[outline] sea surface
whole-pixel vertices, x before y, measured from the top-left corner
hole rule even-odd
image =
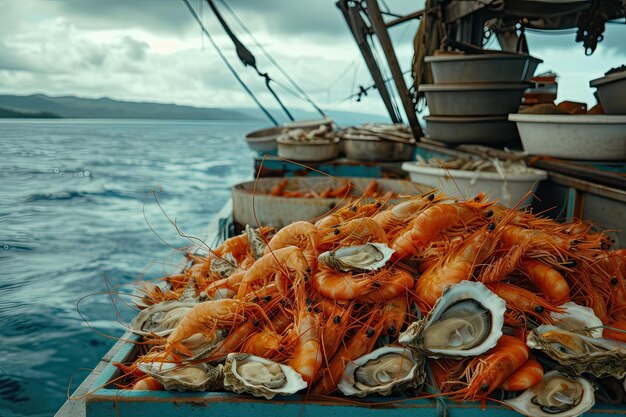
[[[187,234],[202,237],[212,217],[227,201],[233,184],[252,178],[253,152],[246,147],[244,133],[259,127],[259,122],[222,122],[138,120],[0,120],[0,416],[5,417],[28,416],[52,416],[66,399],[70,377],[75,373],[74,389],[88,373],[80,368],[93,368],[124,330],[116,313],[120,306],[107,294],[112,287],[130,284],[139,277],[155,278],[171,272],[181,258],[169,245],[180,248],[190,243],[179,237],[166,214]],[[128,310],[121,317],[128,319]],[[155,194],[162,208],[155,201]]]

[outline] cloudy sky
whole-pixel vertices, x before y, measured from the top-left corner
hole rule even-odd
[[[215,107],[251,107],[255,106],[241,89],[202,34],[181,0],[0,0],[0,94],[23,94],[40,93],[96,98],[105,96],[121,100],[166,102]],[[385,113],[376,92],[360,103],[343,100],[359,86],[371,84],[371,80],[346,25],[333,0],[226,0],[253,33],[255,37],[322,107],[373,113]],[[626,24],[609,24],[604,39],[592,57],[585,57],[581,44],[574,43],[574,30],[552,35],[529,34],[531,52],[545,61],[538,71],[554,70],[559,76],[559,100],[576,100],[595,104],[588,81],[598,77],[610,68],[626,63]],[[205,24],[243,77],[266,104],[273,105],[259,78],[236,59],[233,48],[206,4],[202,11]],[[415,22],[394,28],[392,34],[403,70],[409,67],[412,53],[412,37],[416,29]],[[280,74],[274,69],[224,7],[219,3],[226,18],[244,43],[256,54],[259,67],[280,80]],[[386,0],[391,11],[401,13],[419,8],[424,1]],[[282,93],[289,105],[306,108],[305,104]],[[200,0],[189,0],[199,12]]]

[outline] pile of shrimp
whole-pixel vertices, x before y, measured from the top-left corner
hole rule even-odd
[[[382,345],[397,344],[398,335],[411,323],[429,312],[447,287],[465,280],[480,281],[506,302],[505,332],[494,348],[479,356],[462,359],[428,359],[432,386],[456,400],[483,401],[494,391],[520,391],[540,382],[544,366],[532,357],[524,339],[529,329],[553,322],[549,313],[560,311],[558,306],[569,301],[591,308],[606,326],[626,330],[626,250],[612,250],[614,242],[604,233],[593,233],[584,221],[561,223],[526,211],[510,210],[487,200],[483,194],[467,200],[456,200],[436,192],[410,197],[395,206],[384,201],[357,199],[315,222],[297,221],[274,233],[270,228],[257,229],[266,244],[260,251],[251,244],[248,233],[230,238],[206,256],[188,253],[189,265],[182,273],[163,278],[169,288],[163,291],[156,286],[145,292],[144,301],[150,305],[192,294],[198,302],[167,337],[146,336],[144,342],[151,350],[137,362],[160,356],[182,365],[191,354],[183,342],[197,332],[209,337],[219,331],[228,335],[201,361],[217,364],[230,352],[248,353],[292,366],[308,384],[308,395],[334,395],[346,364]],[[376,271],[337,272],[318,260],[320,253],[368,243],[382,243],[395,250],[389,262]],[[131,364],[125,364],[130,379],[125,388],[144,389],[160,386]],[[221,260],[232,266],[228,272],[214,267]],[[623,339],[623,333],[605,331],[605,337]]]
[[[289,179],[283,179],[270,190],[269,194],[273,196],[301,198],[344,198],[350,195],[353,185],[348,181],[334,188],[328,187],[318,192],[312,189],[287,190],[289,183]],[[370,197],[382,200],[386,200],[400,198],[397,193],[390,191],[386,192],[380,188],[377,180],[372,180],[368,185],[364,193]]]

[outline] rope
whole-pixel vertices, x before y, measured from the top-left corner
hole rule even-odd
[[[278,126],[278,122],[275,119],[259,101],[256,97],[244,82],[239,76],[236,71],[231,65],[221,51],[217,45],[193,8],[190,4],[188,0],[182,0],[194,18],[201,28],[203,33],[205,34],[216,51],[222,60],[236,79],[257,105],[261,110],[270,120],[275,126]]]
[[[257,73],[261,77],[265,79],[265,85],[290,120],[294,122],[294,118],[282,102],[270,84],[272,80],[267,72],[263,73],[259,71],[256,64],[256,60],[253,54],[243,45],[232,31],[221,15],[214,2],[214,0],[207,0],[207,2],[211,8],[220,23],[228,35],[235,45],[236,51],[238,56],[244,65],[245,66],[251,66]]]
[[[220,0],[240,26],[250,37],[254,43],[268,59],[289,82],[295,90],[301,94],[300,98],[310,103],[321,116],[326,117],[326,115],[298,84],[290,76],[282,67],[256,39],[251,32],[226,1]],[[280,85],[275,79],[273,81]],[[286,85],[281,87],[287,89]]]

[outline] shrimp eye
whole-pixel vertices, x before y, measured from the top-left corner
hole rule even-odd
[[[308,307],[307,310],[308,312],[312,312],[313,311],[312,307]]]
[[[333,318],[333,323],[338,324],[341,322],[341,317],[338,315]]]
[[[494,231],[496,226],[495,223],[491,222],[490,222],[488,226],[488,230],[491,232]]]
[[[332,202],[334,203],[330,203],[329,206],[329,207],[331,210],[335,208],[336,207],[336,203]]]
[[[481,390],[484,392],[488,391],[489,387],[487,383],[483,383],[481,386]]]
[[[480,196],[475,196],[474,199],[475,202],[479,202],[480,200]]]
[[[485,214],[486,218],[488,218],[492,217],[494,213],[493,212],[492,210],[488,210]]]
[[[278,352],[282,352],[284,351],[284,347],[281,345],[280,347],[279,345]]]
[[[261,300],[257,297],[254,297],[251,301],[253,303],[257,303]]]
[[[376,202],[376,206],[379,207],[383,206],[382,205],[382,203],[380,202]]]
[[[373,284],[374,288],[378,288],[382,286],[381,282],[377,281],[373,281]]]
[[[271,301],[272,300],[272,296],[271,295],[267,295],[269,296],[264,297],[264,301],[267,302]]]
[[[349,209],[353,212],[356,212],[357,211],[357,207],[354,206]]]
[[[315,313],[319,313],[320,311],[321,310],[317,307],[314,307],[313,310]]]
[[[429,196],[427,197],[429,201],[433,201],[435,197],[435,195],[433,194],[429,194],[431,195],[427,195]]]
[[[371,337],[370,338],[374,335],[374,330],[372,328],[368,328],[366,332],[367,337]]]
[[[308,281],[308,276],[306,275],[303,276],[303,281],[306,282]]]
[[[312,304],[312,300],[310,298],[306,298],[306,305],[309,306]]]
[[[340,234],[340,230],[338,228],[334,230],[333,233],[336,235]]]
[[[260,325],[260,321],[259,320],[255,320],[253,323],[253,324],[254,327],[258,327]]]
[[[544,312],[544,307],[540,306],[535,306],[534,308],[535,312],[540,313],[540,314]]]
[[[307,267],[306,270],[307,273],[310,273],[311,272],[311,268],[309,267]]]
[[[618,277],[613,277],[610,282],[612,286],[617,286],[618,282],[619,282],[617,278]]]
[[[208,298],[208,294],[204,292],[201,292],[199,295],[199,301],[206,301]]]
[[[394,326],[393,325],[388,328],[388,334],[391,335],[395,334],[396,330]]]
[[[285,299],[281,299],[280,302],[281,306],[284,307],[286,306],[287,302]]]

